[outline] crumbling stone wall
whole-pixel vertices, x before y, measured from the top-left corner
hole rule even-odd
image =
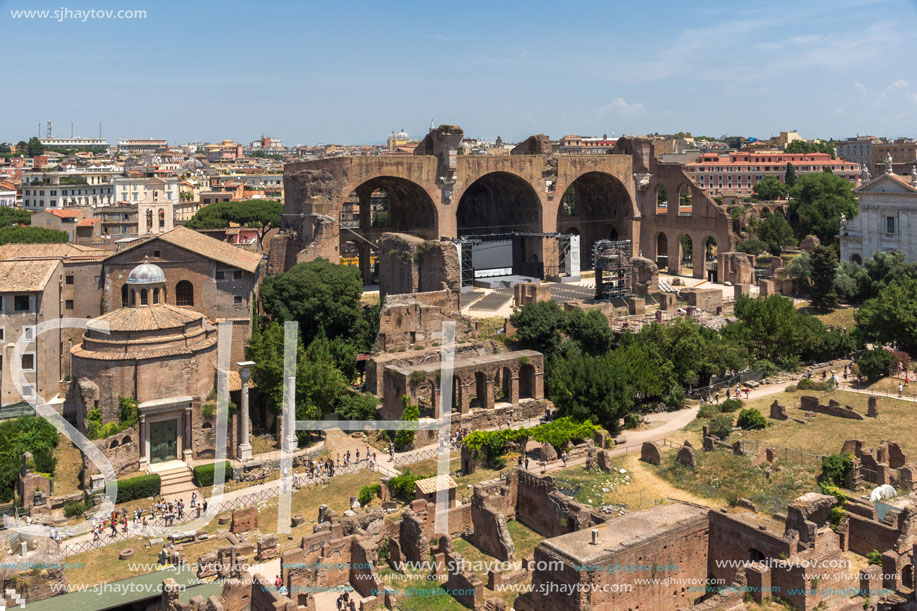
[[[493,409],[500,393],[499,401],[518,406],[521,399],[542,399],[544,395],[543,366],[543,354],[529,350],[519,351],[495,353],[455,360],[453,366],[452,411],[464,414],[470,413],[473,400],[477,406],[486,410]],[[386,419],[400,419],[403,409],[402,398],[405,394],[413,401],[430,410],[433,417],[440,417],[442,405],[442,393],[439,361],[429,361],[423,364],[407,367],[387,366],[383,373],[383,401],[382,416]]]
[[[818,397],[809,395],[800,397],[801,409],[808,411],[844,418],[858,420],[864,420],[863,415],[856,412],[849,406],[843,407],[834,399],[830,399],[828,405],[823,405],[819,404]]]
[[[401,294],[409,294],[447,290],[457,292],[461,291],[461,270],[457,249],[455,243],[436,240],[427,240],[409,234],[393,233],[383,233],[379,242],[380,257],[379,262],[380,284],[380,294],[383,299],[388,295]]]
[[[723,579],[726,584],[732,583],[736,577],[737,566],[731,561],[744,562],[750,560],[754,549],[766,558],[774,558],[789,557],[797,551],[797,540],[792,536],[786,536],[782,533],[769,530],[761,530],[757,524],[747,521],[739,514],[728,514],[711,510],[709,514],[709,578]]]
[[[478,548],[501,561],[510,561],[515,560],[515,548],[514,543],[506,525],[506,519],[502,512],[502,497],[498,497],[498,502],[490,503],[491,496],[476,488],[471,501],[471,517],[475,543]]]
[[[410,294],[395,294],[385,296],[380,314],[379,327],[373,348],[373,353],[400,351],[410,349],[435,347],[443,343],[443,323],[454,322],[456,327],[455,342],[465,342],[473,339],[475,328],[472,321],[460,313],[460,293],[447,289],[435,291]]]
[[[516,495],[516,519],[545,537],[553,537],[585,528],[592,523],[591,511],[557,490],[555,479],[550,476],[542,476],[523,470],[517,469],[513,472],[518,479],[518,487]]]

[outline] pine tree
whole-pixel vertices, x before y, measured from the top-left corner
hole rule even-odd
[[[788,162],[786,167],[785,178],[785,183],[787,187],[791,187],[795,185],[796,181],[796,172],[794,166]]]

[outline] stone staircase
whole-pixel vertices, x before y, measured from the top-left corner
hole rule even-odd
[[[197,487],[193,482],[193,474],[190,468],[186,466],[182,466],[158,472],[161,479],[161,496],[168,500],[183,498],[186,503],[190,502],[190,496],[192,492],[198,491]]]

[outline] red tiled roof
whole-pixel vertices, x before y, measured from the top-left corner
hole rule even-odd
[[[53,215],[57,216],[61,218],[76,218],[81,214],[82,210],[64,209],[51,209],[46,211]]]
[[[89,218],[80,220],[77,224],[77,227],[86,227],[91,226],[102,221],[98,218]]]

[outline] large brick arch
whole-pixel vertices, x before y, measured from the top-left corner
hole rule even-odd
[[[660,233],[665,233],[670,264],[678,249],[677,237],[686,232],[700,245],[707,234],[714,236],[722,253],[733,249],[735,240],[726,208],[719,206],[685,174],[683,165],[657,161],[652,141],[640,138],[621,138],[612,154],[562,155],[545,153],[546,147],[515,149],[511,155],[457,155],[450,147],[460,140],[461,130],[454,126],[433,130],[415,155],[344,157],[287,164],[284,170],[285,191],[283,234],[280,246],[285,251],[275,257],[287,267],[292,262],[323,256],[336,260],[341,236],[338,219],[343,205],[352,193],[369,190],[373,185],[386,185],[406,201],[409,195],[426,216],[419,219],[419,227],[406,225],[407,231],[428,238],[459,236],[459,208],[464,197],[483,201],[488,198],[497,206],[509,202],[510,210],[496,212],[496,223],[483,222],[474,232],[500,232],[504,228],[552,233],[576,232],[582,236],[582,251],[588,253],[591,242],[600,237],[611,237],[612,227],[619,238],[632,240],[632,254],[659,255],[656,241]],[[591,212],[574,221],[558,215],[564,192],[579,180],[587,192],[595,188]],[[556,264],[556,247],[552,250],[547,239],[535,238],[527,247],[547,269]],[[685,186],[691,191],[691,215],[679,216],[678,188]],[[666,188],[669,204],[663,214],[656,214],[657,189],[661,184]],[[584,227],[592,228],[596,221],[609,227],[594,230],[610,234],[607,236],[584,235]],[[613,209],[617,214],[611,222],[592,214],[598,208],[599,215]],[[603,202],[599,198],[604,186],[605,195],[612,191],[615,196]],[[695,275],[703,276],[703,262],[695,266]],[[525,210],[531,218],[519,219],[519,210]],[[373,240],[372,230],[365,237]],[[296,249],[292,258],[287,250]]]
[[[432,239],[438,237],[439,221],[439,211],[435,198],[439,193],[431,193],[421,184],[406,178],[384,174],[378,174],[348,188],[341,195],[337,210],[338,216],[345,203],[351,196],[356,194],[360,201],[360,229],[371,231],[372,227],[368,223],[370,202],[369,198],[374,191],[381,190],[387,194],[389,202],[390,224],[384,230],[416,234]]]
[[[482,175],[466,186],[457,197],[455,209],[457,235],[466,235],[520,231],[541,232],[543,225],[542,217],[544,206],[543,201],[531,183],[515,173],[500,171],[493,171]]]

